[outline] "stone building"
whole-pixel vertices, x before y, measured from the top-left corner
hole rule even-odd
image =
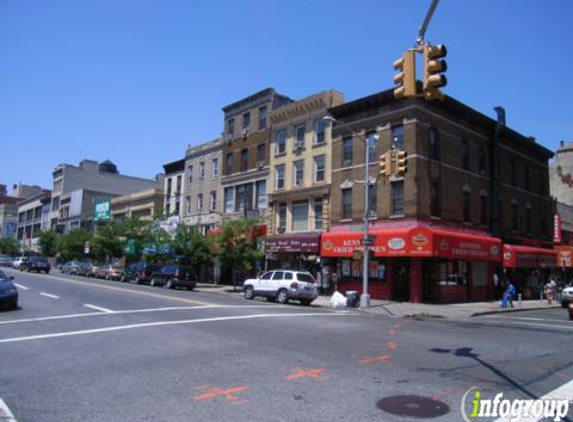
[[[24,249],[39,252],[37,242],[38,236],[41,231],[48,230],[50,226],[50,218],[49,220],[51,197],[51,191],[46,190],[36,195],[18,202],[18,213],[17,238]]]
[[[133,218],[145,221],[151,221],[154,217],[163,213],[164,201],[164,193],[163,189],[157,188],[154,188],[116,197],[111,199],[111,219],[114,221],[122,221],[128,218]]]

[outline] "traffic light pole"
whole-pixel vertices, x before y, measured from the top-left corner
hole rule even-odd
[[[363,291],[360,300],[360,308],[365,309],[370,307],[370,296],[368,292],[369,259],[369,249],[370,245],[369,232],[369,202],[370,176],[369,172],[370,164],[370,139],[365,136],[365,161],[364,192],[364,222],[363,253]]]

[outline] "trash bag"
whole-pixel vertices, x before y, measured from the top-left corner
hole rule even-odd
[[[330,302],[331,304],[334,309],[338,309],[345,308],[347,305],[347,298],[343,295],[337,291],[331,296]]]

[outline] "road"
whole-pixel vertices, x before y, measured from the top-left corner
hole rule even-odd
[[[564,309],[475,318],[470,321],[396,319],[354,311],[340,311],[290,304],[286,306],[219,293],[163,289],[54,274],[30,274],[7,270],[19,286],[21,310],[0,313],[0,398],[18,422],[207,421],[394,421],[415,420],[460,421],[460,405],[463,393],[475,385],[490,397],[499,391],[512,398],[536,398],[573,383],[573,323],[566,320]],[[381,410],[376,404],[385,399]]]

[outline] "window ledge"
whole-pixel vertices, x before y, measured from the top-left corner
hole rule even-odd
[[[338,220],[342,223],[346,223],[351,222],[354,220],[351,218],[346,218]]]
[[[277,153],[275,154],[275,158],[282,157],[286,156],[287,154],[286,150],[285,152]]]
[[[391,215],[387,218],[392,219],[398,219],[407,217],[404,215],[406,214],[393,214],[395,215]]]
[[[323,147],[327,145],[327,144],[326,140],[325,142],[319,143],[313,143],[312,146],[313,150],[315,148],[319,148]]]

